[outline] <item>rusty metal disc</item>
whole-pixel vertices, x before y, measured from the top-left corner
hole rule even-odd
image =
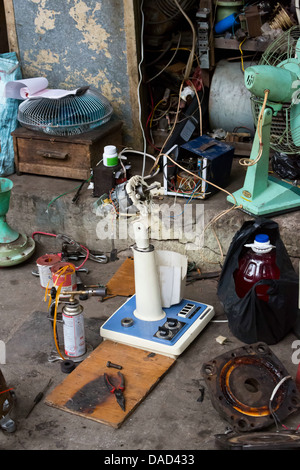
[[[299,408],[300,404],[300,396],[294,382],[282,364],[265,343],[257,343],[252,345],[248,345],[228,352],[204,364],[202,368],[202,372],[206,382],[213,405],[235,430],[245,432],[262,428],[274,424],[274,420],[280,421]]]
[[[216,443],[221,449],[236,450],[299,450],[300,446],[300,435],[295,432],[283,431],[281,432],[270,432],[266,433],[262,432],[257,432],[238,434],[233,433],[225,434],[219,434],[215,436]]]

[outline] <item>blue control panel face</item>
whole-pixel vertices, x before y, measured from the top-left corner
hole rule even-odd
[[[103,326],[104,329],[155,342],[171,346],[175,344],[178,340],[189,328],[196,320],[204,318],[209,311],[207,305],[194,301],[184,299],[178,304],[163,309],[166,315],[162,320],[154,321],[149,321],[141,320],[135,317],[134,313],[136,306],[135,294],[126,302],[107,320]]]

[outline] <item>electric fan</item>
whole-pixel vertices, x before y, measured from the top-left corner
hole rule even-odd
[[[247,167],[246,177],[242,188],[227,197],[228,201],[242,206],[242,210],[254,216],[270,216],[298,209],[300,205],[300,189],[286,181],[281,180],[269,174],[269,156],[270,148],[287,154],[300,155],[300,35],[300,26],[295,26],[281,34],[265,51],[258,65],[248,67],[245,71],[244,79],[246,88],[252,93],[251,101],[254,118],[256,125],[256,131],[251,152],[249,159],[243,159],[239,162]]]
[[[27,99],[20,104],[18,111],[18,120],[22,126],[35,131],[40,131],[47,134],[65,136],[83,133],[93,129],[109,121],[113,111],[112,107],[109,102],[102,94],[95,90],[88,87],[83,87],[78,90],[76,94],[57,99],[41,98]]]

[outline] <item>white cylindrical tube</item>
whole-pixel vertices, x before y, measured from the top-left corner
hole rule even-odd
[[[161,294],[154,249],[150,246],[149,251],[143,251],[135,247],[133,248],[134,258],[135,285],[136,299],[136,310],[133,312],[136,318],[147,321],[155,321],[163,319],[165,317],[165,313],[162,308]]]
[[[136,222],[133,224],[134,234],[135,240],[137,248],[143,250],[147,250],[149,247],[149,243],[148,230],[146,226],[141,222]]]

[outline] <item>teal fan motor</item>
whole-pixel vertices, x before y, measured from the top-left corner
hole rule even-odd
[[[242,207],[243,211],[255,216],[271,216],[300,208],[300,188],[269,174],[269,162],[270,148],[300,159],[300,27],[296,26],[281,34],[266,50],[258,65],[248,67],[245,71],[244,78],[245,86],[251,93],[252,110],[256,126],[256,131],[251,152],[249,159],[243,159],[239,162],[247,168],[244,186],[227,198],[228,201]]]

